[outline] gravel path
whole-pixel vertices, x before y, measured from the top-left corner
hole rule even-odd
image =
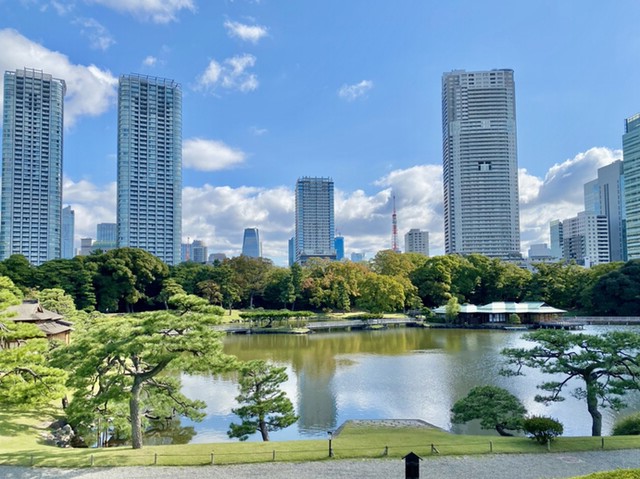
[[[160,479],[266,479],[270,478],[285,479],[311,479],[326,478],[337,479],[356,478],[381,479],[404,478],[404,462],[400,460],[386,459],[382,460],[331,460],[303,463],[269,463],[249,465],[185,467],[137,467],[115,468],[73,469],[32,468],[0,466],[0,477],[8,479],[112,479],[116,478],[137,479],[147,478]],[[489,478],[494,479],[542,479],[563,478],[616,469],[640,468],[640,448],[635,450],[567,453],[492,455],[428,458],[421,462],[420,476],[427,479]]]

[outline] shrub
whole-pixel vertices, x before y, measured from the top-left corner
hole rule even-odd
[[[346,318],[346,319],[351,320],[367,320],[382,319],[384,315],[380,313],[361,313],[357,314],[354,314],[347,317]]]
[[[521,319],[518,314],[514,313],[508,317],[508,321],[506,321],[510,324],[521,324]]]
[[[523,427],[523,431],[528,434],[530,438],[534,439],[541,444],[545,444],[563,433],[563,424],[553,418],[542,416],[533,416],[524,420]]]
[[[617,420],[616,421],[613,427],[612,435],[640,435],[640,412],[623,417]]]

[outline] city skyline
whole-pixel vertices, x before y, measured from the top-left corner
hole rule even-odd
[[[613,7],[592,1],[510,3],[490,0],[486,9],[471,1],[394,5],[378,2],[273,5],[266,1],[205,2],[196,0],[159,3],[105,0],[99,2],[34,0],[16,3],[0,2],[0,69],[39,68],[67,81],[69,91],[65,105],[65,142],[64,203],[76,210],[76,239],[94,235],[96,223],[115,222],[117,120],[117,76],[133,72],[175,79],[184,86],[184,201],[183,236],[203,238],[211,251],[239,255],[244,225],[256,225],[264,234],[263,255],[286,265],[287,239],[293,234],[294,180],[303,174],[334,177],[336,226],[344,236],[347,257],[353,251],[373,253],[391,246],[391,191],[396,194],[399,235],[416,228],[429,230],[432,254],[444,253],[441,153],[440,83],[443,71],[513,68],[518,86],[518,136],[522,252],[532,243],[548,242],[548,220],[573,216],[582,209],[582,184],[596,178],[597,169],[619,159],[624,120],[640,111],[640,93],[634,85],[637,32],[633,20],[640,9],[634,2],[622,0]],[[447,33],[452,24],[465,24],[453,37]],[[585,27],[605,22],[616,30]],[[332,13],[340,6],[340,18]]]

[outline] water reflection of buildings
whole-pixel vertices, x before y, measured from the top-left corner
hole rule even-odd
[[[495,435],[495,431],[483,431],[474,423],[452,426],[450,422],[450,409],[454,402],[466,396],[473,386],[493,385],[507,389],[521,399],[530,413],[547,415],[558,418],[565,424],[565,435],[587,435],[589,424],[585,404],[567,394],[566,401],[546,407],[534,402],[533,397],[539,392],[536,385],[552,377],[530,369],[524,377],[510,378],[498,375],[505,363],[500,351],[504,348],[525,347],[531,344],[522,338],[522,332],[439,329],[430,330],[401,328],[374,332],[326,333],[305,336],[285,335],[262,335],[230,336],[225,339],[225,352],[236,356],[241,360],[261,359],[288,366],[290,381],[284,386],[300,417],[297,424],[275,434],[273,440],[290,440],[307,437],[326,438],[326,432],[351,419],[421,419],[452,432]],[[183,387],[190,397],[206,400],[208,404],[206,421],[194,425],[198,433],[192,442],[216,442],[225,440],[228,424],[236,418],[230,416],[230,409],[235,407],[236,383],[235,378],[183,378]],[[603,428],[609,431],[615,417],[626,414],[607,411],[603,416]],[[640,408],[640,394],[627,397],[631,409]]]
[[[333,372],[317,375],[305,370],[301,370],[297,375],[298,399],[297,410],[299,415],[298,428],[301,435],[313,434],[320,430],[333,431],[337,426],[337,413],[336,396],[332,384]]]

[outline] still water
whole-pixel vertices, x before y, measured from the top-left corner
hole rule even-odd
[[[591,422],[585,403],[574,398],[567,392],[565,401],[546,406],[532,400],[538,392],[536,385],[551,377],[529,369],[524,377],[502,377],[498,372],[505,363],[499,352],[506,347],[525,347],[532,344],[522,339],[522,332],[508,331],[399,328],[379,331],[324,333],[305,335],[262,335],[230,336],[225,339],[225,352],[242,360],[263,359],[287,368],[289,380],[283,387],[294,404],[299,418],[297,423],[284,430],[270,434],[273,440],[322,438],[349,419],[420,419],[446,430],[459,433],[496,434],[490,431],[481,431],[477,425],[451,425],[449,412],[454,402],[466,395],[473,386],[494,385],[507,389],[521,400],[530,414],[542,414],[556,418],[564,424],[565,436],[591,435]],[[238,392],[235,377],[183,376],[183,391],[187,396],[207,402],[206,419],[199,423],[183,422],[183,426],[193,426],[196,433],[191,443],[217,442],[229,440],[226,434],[230,423],[238,420],[230,410],[237,406],[234,399]],[[619,413],[603,410],[603,434],[609,434],[616,416],[640,410],[640,394],[628,398],[630,407]],[[609,330],[614,327],[586,327],[584,333],[595,334]],[[620,329],[640,331],[638,327],[615,327]],[[259,440],[258,434],[249,440]]]

